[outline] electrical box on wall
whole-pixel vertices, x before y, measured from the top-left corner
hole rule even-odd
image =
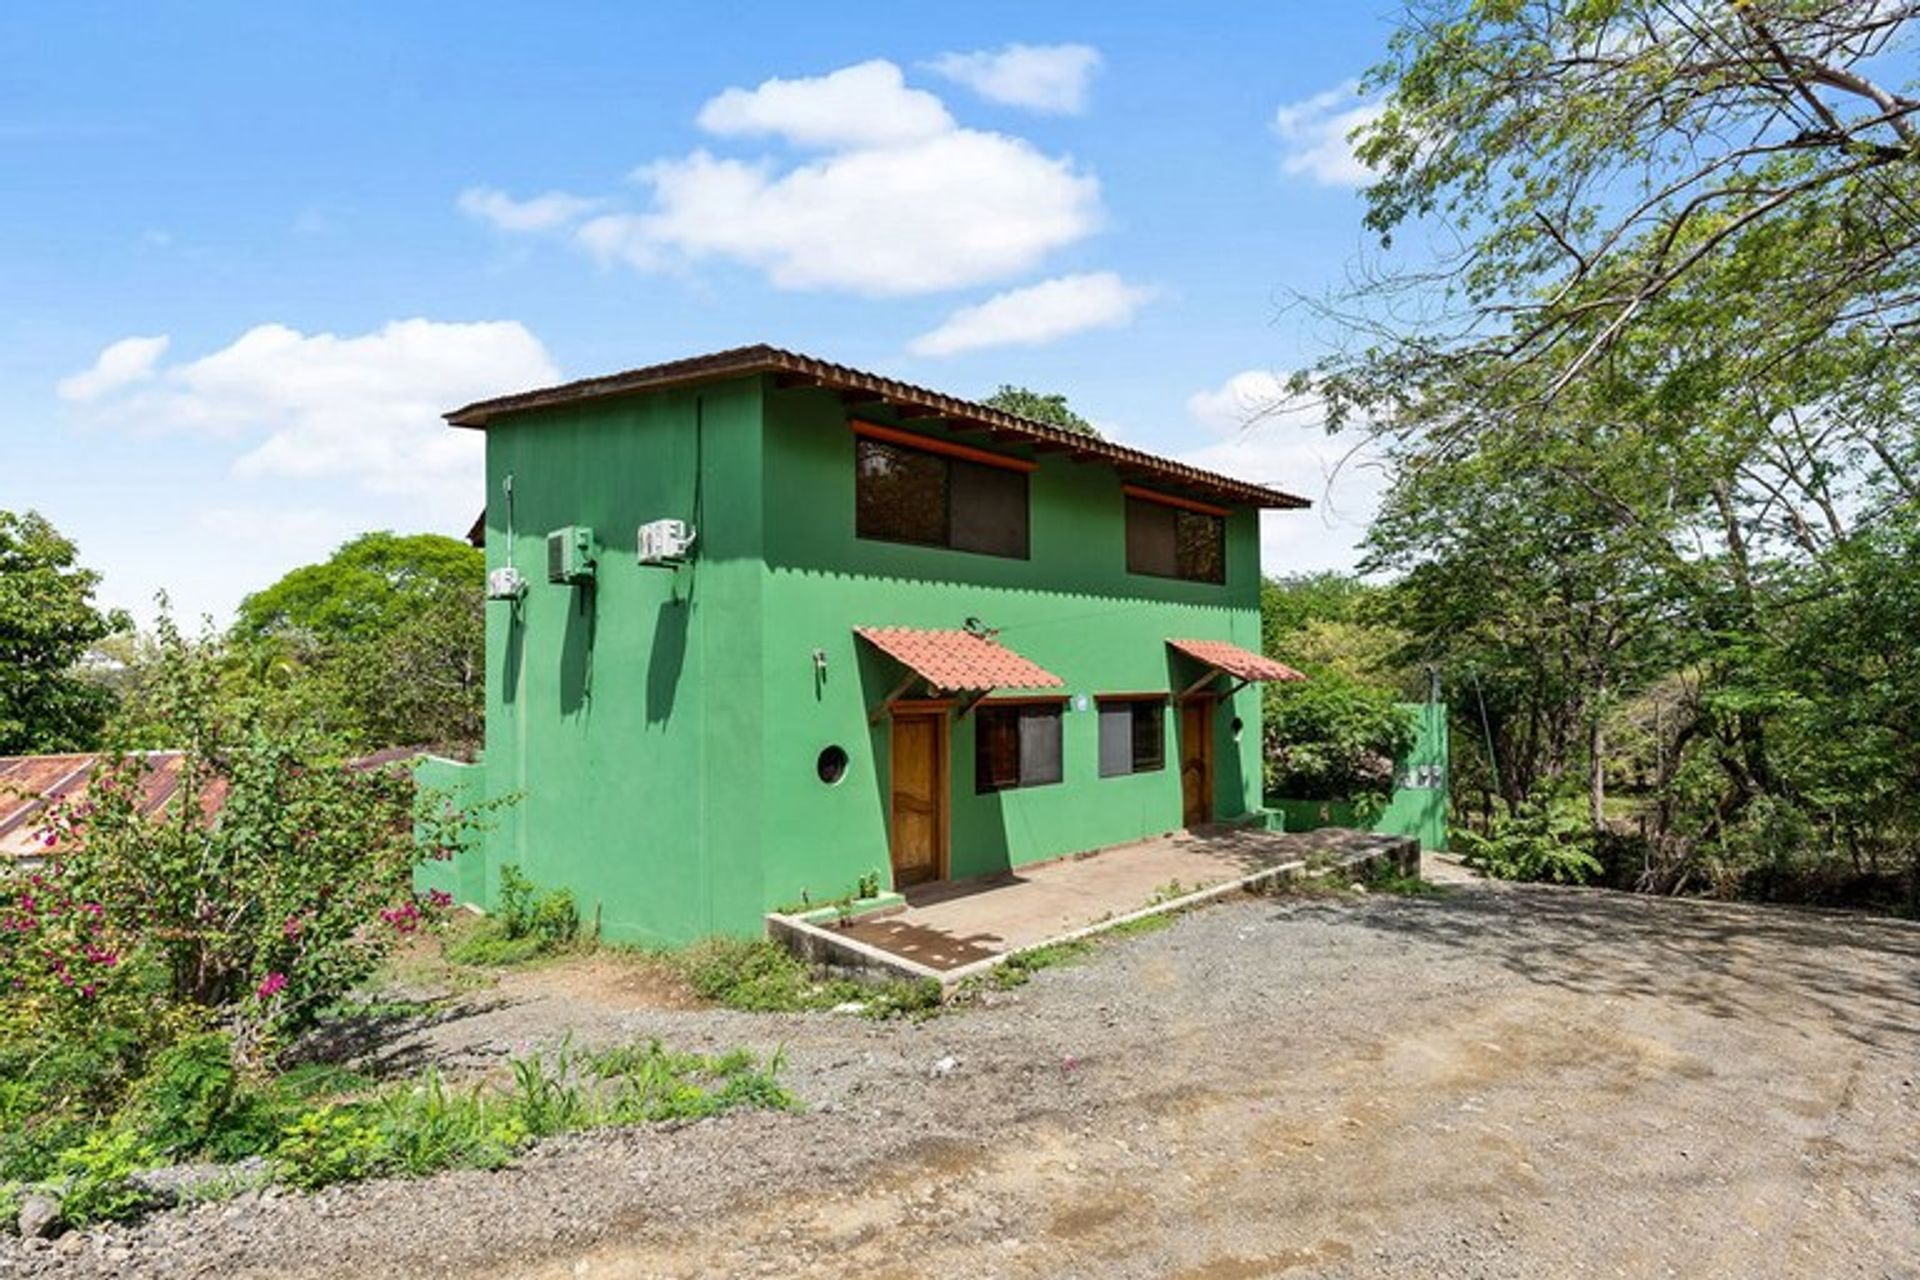
[[[598,551],[597,543],[592,528],[584,526],[567,526],[547,534],[547,557],[548,579],[550,583],[571,584],[589,582],[593,579]]]

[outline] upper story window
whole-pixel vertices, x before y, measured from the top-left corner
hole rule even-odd
[[[1127,571],[1134,573],[1220,584],[1225,582],[1225,510],[1129,487],[1125,490]]]
[[[1024,559],[1029,556],[1028,472],[1034,464],[931,440],[924,446],[895,440],[889,430],[856,424],[856,535],[862,538],[946,547],[962,551]]]
[[[1060,703],[1001,705],[986,704],[976,708],[976,792],[982,794],[1009,789],[1057,783],[1063,779],[1062,708]]]

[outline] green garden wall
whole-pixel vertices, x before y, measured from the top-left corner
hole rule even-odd
[[[1352,801],[1298,799],[1268,796],[1266,806],[1284,815],[1286,831],[1308,831],[1328,827],[1364,828],[1379,833],[1417,838],[1424,850],[1446,851],[1450,768],[1447,707],[1442,703],[1406,704],[1405,709],[1416,721],[1416,740],[1404,758],[1396,764],[1396,786],[1386,806],[1370,820],[1361,819]]]
[[[416,865],[413,878],[414,889],[421,894],[435,889],[450,894],[458,902],[480,904],[485,898],[487,851],[484,836],[477,835],[465,846],[444,859],[430,855]],[[482,767],[436,756],[420,756],[413,762],[414,776],[421,806],[446,804],[459,809],[469,808],[485,798],[485,772]]]

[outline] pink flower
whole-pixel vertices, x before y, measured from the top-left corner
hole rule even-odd
[[[436,910],[444,910],[449,908],[453,905],[454,899],[450,893],[437,889],[433,889],[428,892],[428,900],[430,907]]]
[[[420,914],[415,904],[410,901],[395,907],[384,909],[379,913],[381,919],[401,934],[415,932],[419,924]]]
[[[80,992],[81,996],[86,999],[92,999],[96,993],[96,987],[92,984],[86,984],[81,987]]]
[[[257,988],[256,993],[257,997],[263,1000],[269,999],[286,988],[288,980],[284,974],[277,972],[273,972],[268,975]]]
[[[302,919],[295,915],[287,918],[283,925],[283,936],[288,939],[298,938],[304,927]]]

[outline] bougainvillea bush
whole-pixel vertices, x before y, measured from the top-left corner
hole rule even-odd
[[[60,1149],[111,1120],[150,1063],[185,1036],[220,1033],[242,1069],[261,1076],[277,1050],[370,975],[393,947],[444,908],[443,899],[413,895],[410,872],[423,847],[441,855],[467,840],[478,818],[436,796],[418,797],[407,765],[359,767],[320,729],[288,714],[286,701],[224,663],[212,642],[188,642],[163,621],[155,699],[180,755],[166,779],[141,754],[105,755],[79,801],[52,806],[41,834],[52,862],[30,875],[0,873],[0,1181],[45,1177]]]

